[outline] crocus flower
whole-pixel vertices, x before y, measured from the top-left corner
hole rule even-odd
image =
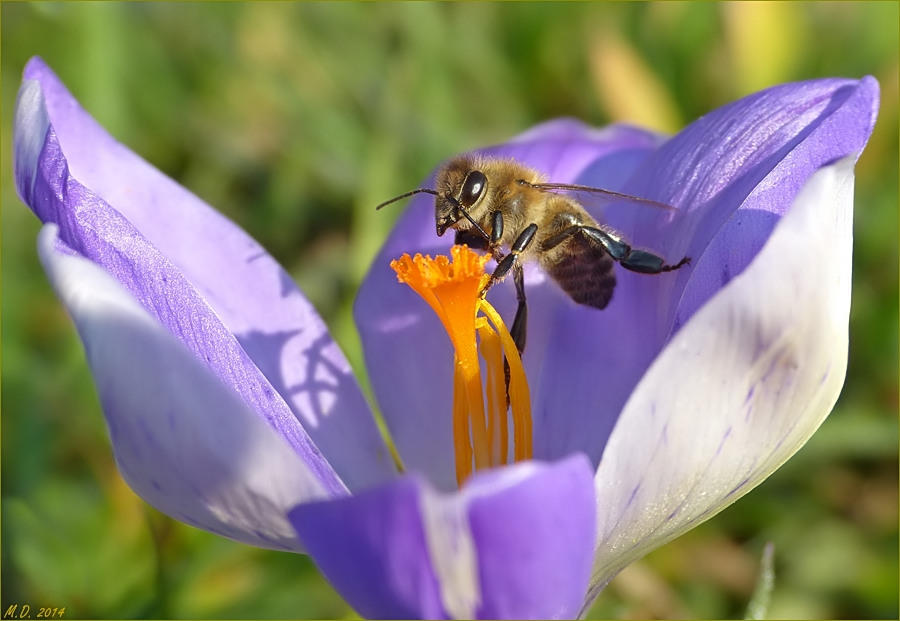
[[[46,224],[37,243],[44,268],[79,331],[99,393],[118,467],[130,486],[151,505],[180,521],[256,546],[310,553],[330,581],[357,611],[368,617],[572,617],[583,613],[607,582],[630,562],[718,512],[757,485],[802,446],[831,410],[844,380],[848,345],[854,164],[872,131],[878,104],[876,80],[824,79],[774,87],[710,113],[671,138],[620,125],[595,130],[573,120],[550,121],[482,154],[516,158],[558,182],[603,187],[671,204],[677,211],[615,207],[594,214],[636,243],[674,261],[689,255],[692,264],[672,273],[650,276],[618,270],[614,298],[604,312],[576,305],[536,268],[525,268],[530,322],[523,364],[529,382],[532,421],[531,458],[477,471],[457,485],[453,423],[453,349],[433,309],[397,278],[389,263],[404,254],[448,255],[453,236],[436,237],[432,201],[422,194],[412,199],[363,283],[355,308],[372,387],[405,468],[399,473],[347,363],[315,311],[272,258],[240,229],[113,139],[81,108],[40,58],[26,66],[15,117],[15,178],[20,197]],[[509,322],[516,302],[511,282],[493,287],[487,298]]]

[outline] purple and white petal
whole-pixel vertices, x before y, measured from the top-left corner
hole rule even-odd
[[[389,262],[403,253],[447,254],[453,242],[452,232],[438,238],[435,232],[433,197],[421,194],[413,198],[380,251],[362,285],[354,307],[354,316],[360,331],[373,390],[406,467],[424,473],[440,490],[456,489],[450,410],[452,401],[452,349],[441,324],[424,302],[406,286],[399,284]],[[507,144],[478,151],[487,155],[514,158],[547,173],[554,182],[583,182],[586,174],[611,190],[624,181],[661,140],[655,133],[620,125],[597,130],[569,118],[541,124]],[[533,266],[525,266],[530,318],[532,326],[552,325],[558,306],[575,306]],[[552,452],[543,448],[559,427],[560,419],[541,409],[535,411],[536,458],[547,457]],[[511,281],[494,288],[488,297],[510,324],[516,308],[514,288]],[[529,330],[529,351],[542,351],[553,334],[552,329]],[[542,361],[526,353],[524,362],[530,378],[540,378]],[[532,380],[532,402],[539,402],[542,382]],[[433,187],[432,176],[423,187]],[[554,459],[565,454],[557,450]]]
[[[815,172],[788,212],[779,221],[766,245],[745,271],[735,277],[674,336],[640,382],[621,415],[607,446],[595,480],[599,501],[598,538],[592,586],[586,605],[622,567],[719,512],[761,482],[801,447],[829,413],[841,390],[847,365],[852,236],[854,155]]]
[[[58,237],[70,250],[97,263],[115,278],[160,323],[227,385],[231,386],[249,407],[281,433],[319,477],[323,485],[334,495],[345,495],[346,487],[313,443],[288,407],[215,313],[174,265],[140,234],[129,221],[102,199],[71,176],[52,123],[48,127],[43,92],[38,81],[26,80],[21,87],[15,127],[17,142],[15,168],[20,195],[42,221],[58,224]],[[28,149],[38,149],[37,155]]]
[[[329,494],[316,474],[280,435],[253,412],[141,306],[113,277],[94,263],[75,254],[57,242],[57,225],[45,225],[39,237],[39,256],[56,291],[74,321],[82,340],[103,408],[119,471],[134,491],[155,508],[183,522],[246,543],[267,548],[303,552],[303,548],[286,516],[289,509],[299,503],[327,498]]]
[[[670,226],[654,232],[653,247],[674,255],[693,256],[692,271],[679,273],[674,290],[665,299],[664,329],[675,332],[698,308],[752,261],[811,174],[823,166],[863,149],[872,131],[878,108],[878,82],[870,76],[858,80],[831,78],[779,85],[744,98],[705,115],[681,131],[644,162],[627,187],[679,207],[683,212]],[[615,223],[627,233],[628,223]]]
[[[617,286],[610,305],[600,312],[567,301],[552,306],[552,314],[542,315],[542,297],[529,295],[529,344],[524,357],[531,388],[536,418],[553,417],[540,437],[535,426],[535,456],[550,460],[580,449],[598,463],[616,419],[644,373],[672,333],[696,310],[694,290],[710,295],[741,270],[764,243],[773,225],[796,197],[797,185],[816,168],[862,149],[872,129],[877,102],[877,83],[869,77],[862,80],[822,80],[778,86],[707,114],[647,156],[622,190],[666,202],[682,209],[679,213],[633,207],[607,209],[603,217],[637,243],[644,243],[673,263],[685,256],[693,257],[691,265],[669,274],[641,275],[617,267]],[[548,335],[544,342],[530,339],[534,333]],[[592,185],[594,181],[583,176],[579,181]],[[707,276],[712,269],[720,270],[714,278]],[[707,226],[707,217],[718,224]]]
[[[476,474],[459,492],[439,493],[420,476],[405,477],[386,486],[362,492],[352,498],[300,506],[289,515],[305,545],[325,575],[358,613],[369,618],[572,618],[580,606],[590,571],[590,545],[595,527],[596,506],[591,483],[592,465],[581,455],[552,464],[530,462]]]
[[[22,199],[45,221],[58,222],[64,242],[111,271],[152,313],[290,440],[300,452],[321,452],[344,483],[352,489],[387,480],[395,474],[393,463],[347,362],[314,309],[271,256],[237,226],[116,141],[85,112],[40,58],[33,58],[26,68],[21,101],[28,100],[30,113],[17,119],[16,173]]]

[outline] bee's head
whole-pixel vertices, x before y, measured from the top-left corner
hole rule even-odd
[[[449,161],[438,174],[436,186],[438,193],[435,199],[435,218],[437,234],[441,236],[451,227],[466,230],[474,227],[474,222],[470,214],[471,208],[480,202],[485,196],[487,187],[487,177],[483,172],[474,167],[474,162],[465,155]]]
[[[441,236],[451,227],[461,230],[474,229],[487,240],[489,236],[470,212],[472,208],[481,203],[486,195],[487,181],[486,175],[478,169],[475,160],[467,156],[459,156],[446,163],[438,172],[436,182],[436,189],[422,188],[415,189],[381,203],[375,207],[379,209],[392,203],[420,193],[427,193],[435,196],[435,218],[437,235]]]

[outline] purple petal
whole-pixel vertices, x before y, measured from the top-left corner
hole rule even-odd
[[[16,179],[21,196],[43,221],[59,223],[61,239],[79,253],[105,267],[159,320],[264,418],[280,431],[303,457],[319,471],[327,487],[336,493],[387,480],[395,474],[392,462],[349,366],[318,315],[285,273],[263,249],[235,225],[110,137],[77,103],[41,59],[34,58],[26,68],[16,132]]]
[[[157,509],[181,521],[250,544],[274,549],[304,551],[286,516],[289,509],[297,504],[328,497],[317,473],[313,471],[278,433],[263,421],[171,335],[119,284],[97,264],[57,247],[57,226],[46,224],[39,237],[39,254],[52,283],[78,328],[103,407],[119,471],[132,489]]]
[[[599,503],[599,536],[589,601],[623,566],[717,513],[765,479],[807,441],[833,407],[843,384],[847,365],[852,237],[854,155],[815,173],[753,262],[695,314],[662,351],[629,400],[609,440],[595,480]]]
[[[669,313],[677,307],[676,330],[707,300],[753,260],[781,216],[793,202],[804,183],[820,167],[854,153],[860,153],[872,131],[878,109],[878,84],[871,76],[859,80],[832,78],[780,85],[749,96],[704,116],[674,137],[643,163],[627,188],[682,208],[685,213],[670,228],[657,231],[652,247],[668,251],[672,256],[687,255],[694,258],[692,271],[679,274],[678,285],[669,299]]]
[[[452,349],[439,321],[423,301],[405,285],[399,284],[388,263],[403,253],[447,254],[453,240],[450,233],[439,239],[435,232],[433,200],[424,194],[413,198],[375,260],[360,290],[353,312],[362,338],[372,386],[395,443],[408,468],[425,473],[440,490],[456,488],[450,414],[452,399]],[[563,119],[540,125],[505,145],[481,151],[488,154],[515,158],[550,174],[554,181],[573,182],[591,170],[601,185],[615,190],[615,180],[624,180],[660,142],[658,135],[619,125],[597,131],[573,120]],[[543,274],[530,266],[525,270],[532,327],[547,323],[560,306],[572,307],[552,283],[544,283]],[[554,444],[551,435],[558,421],[539,411],[535,419],[536,457],[545,457],[554,451],[545,448]],[[493,289],[490,298],[510,324],[515,311],[515,294],[511,282]],[[536,328],[529,331],[529,351],[543,351],[552,332]],[[540,377],[540,360],[526,354],[525,361],[531,378]],[[532,380],[533,402],[539,394],[541,384]],[[423,187],[432,187],[432,177]]]
[[[582,455],[553,464],[527,463],[475,475],[460,492],[437,493],[422,477],[405,477],[386,486],[362,492],[352,498],[298,506],[289,517],[325,576],[361,615],[370,618],[573,618],[581,605],[590,568],[590,550],[594,537],[596,505],[591,485],[592,467]]]

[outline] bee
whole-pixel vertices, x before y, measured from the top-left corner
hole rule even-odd
[[[573,184],[548,183],[541,173],[514,160],[466,154],[449,159],[437,172],[435,189],[419,188],[381,203],[376,209],[418,193],[435,195],[435,220],[437,236],[443,236],[450,228],[455,230],[455,243],[490,252],[497,263],[484,292],[512,272],[517,292],[518,307],[510,332],[520,353],[524,351],[526,340],[527,310],[522,264],[527,261],[536,261],[575,303],[603,310],[610,302],[616,283],[614,266],[616,262],[630,271],[645,274],[658,274],[673,271],[689,263],[688,256],[673,264],[667,264],[663,258],[648,251],[634,248],[617,232],[598,223],[579,202],[578,195],[594,195],[671,210],[669,205],[608,190]]]

